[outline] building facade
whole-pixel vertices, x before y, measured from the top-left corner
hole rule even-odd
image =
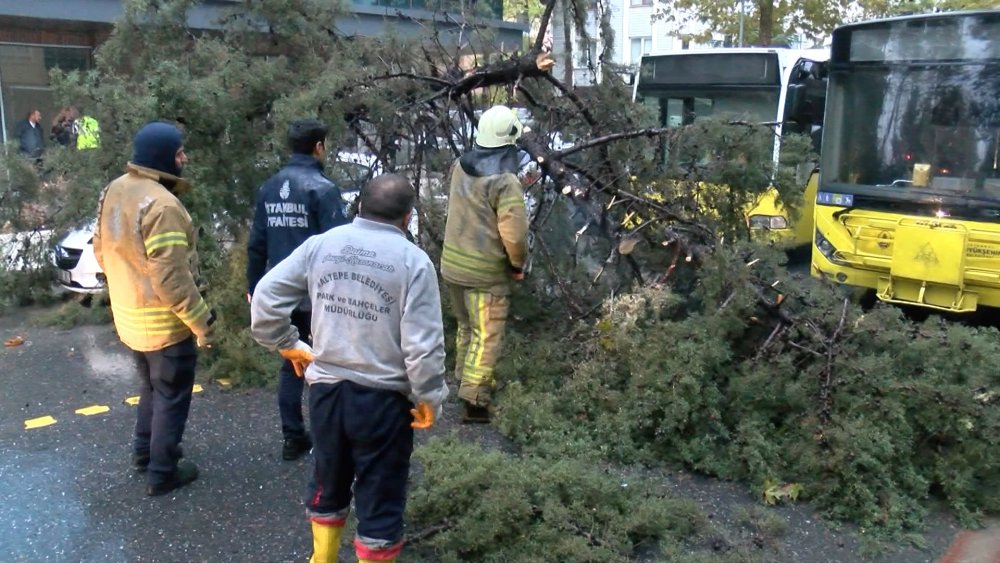
[[[620,76],[627,81],[637,72],[641,57],[647,54],[663,54],[682,50],[741,46],[736,37],[713,32],[708,40],[700,42],[683,38],[703,35],[707,28],[690,17],[680,19],[687,21],[679,26],[663,17],[664,3],[657,0],[596,0],[586,18],[585,26],[587,38],[582,36],[571,24],[568,29],[572,50],[572,57],[567,57],[567,34],[560,0],[553,17],[553,50],[557,63],[554,73],[561,78],[566,78],[567,61],[572,61],[572,85],[587,86],[599,79],[597,53],[601,52],[607,40],[612,42],[612,63]],[[792,36],[784,47],[807,50],[814,43],[801,36]],[[608,13],[613,37],[608,39],[599,31],[602,13]]]
[[[12,136],[17,121],[24,120],[30,110],[42,110],[44,130],[58,111],[48,77],[49,71],[57,67],[67,71],[93,68],[93,51],[108,37],[114,24],[123,14],[122,0],[0,0],[0,135],[5,143]],[[525,24],[502,21],[503,0],[354,0],[346,4],[348,11],[333,24],[345,36],[380,36],[390,27],[396,36],[418,35],[431,25],[440,31],[442,39],[457,41],[463,24],[460,13],[476,14],[476,24],[494,29],[497,42],[493,49],[509,50],[521,47]],[[218,29],[217,20],[241,0],[205,0],[188,13],[191,28],[209,30]]]
[[[590,42],[570,26],[569,33],[572,43],[573,84],[579,86],[591,85],[598,77],[597,53],[601,52],[608,40],[612,41],[612,62],[625,80],[630,80],[631,73],[637,70],[642,54],[663,53],[689,48],[713,46],[722,40],[705,43],[690,42],[682,39],[681,35],[700,33],[704,30],[693,25],[677,33],[676,26],[657,16],[657,0],[598,0],[587,17],[585,26]],[[557,7],[553,35],[553,49],[557,61],[556,76],[561,78],[566,76],[566,64],[569,59],[566,55],[566,28],[561,16],[563,11]],[[609,13],[610,26],[614,33],[613,38],[608,39],[598,30],[602,12]]]

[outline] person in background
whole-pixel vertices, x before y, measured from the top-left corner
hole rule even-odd
[[[68,106],[61,109],[57,115],[53,120],[50,130],[50,139],[54,142],[62,146],[69,146],[75,142],[75,121],[77,117],[75,108]]]
[[[258,192],[253,223],[248,245],[247,281],[249,298],[268,268],[273,268],[310,237],[346,223],[345,206],[338,188],[323,173],[328,127],[317,119],[302,119],[290,124],[287,136],[292,155],[286,166],[262,184]],[[305,426],[302,409],[303,381],[295,372],[290,361],[284,361],[279,371],[278,402],[283,437],[282,458],[287,461],[296,460],[311,449],[312,443]],[[310,336],[310,301],[306,298],[292,314],[291,318],[302,339],[308,343]]]
[[[74,121],[74,133],[77,150],[84,150],[100,148],[100,128],[99,123],[94,117],[84,114]]]
[[[266,274],[256,287],[251,307],[252,335],[258,343],[293,360],[309,384],[309,411],[314,443],[314,472],[305,498],[313,535],[312,563],[336,563],[342,531],[354,497],[358,523],[354,545],[359,562],[393,562],[402,548],[404,508],[414,429],[427,429],[439,418],[448,390],[444,375],[444,342],[439,289],[434,265],[424,251],[406,240],[404,233],[411,217],[416,194],[408,179],[392,174],[375,177],[360,193],[359,215],[352,223],[311,238]],[[305,297],[312,297],[312,347],[303,342],[291,316]]]
[[[41,124],[42,114],[38,109],[33,109],[28,114],[25,119],[17,123],[15,129],[15,135],[19,142],[19,150],[22,155],[33,160],[40,161],[45,148],[44,137]]]
[[[143,126],[135,136],[132,161],[127,164],[126,173],[110,183],[101,194],[93,246],[97,261],[105,274],[115,327],[121,341],[133,352],[139,372],[141,388],[134,434],[132,461],[136,470],[147,472],[147,496],[159,496],[195,481],[199,472],[194,463],[178,462],[182,456],[181,444],[192,398],[198,347],[211,347],[215,317],[197,287],[198,272],[197,235],[188,212],[177,196],[191,187],[180,177],[187,160],[181,133],[174,125],[157,121]]]

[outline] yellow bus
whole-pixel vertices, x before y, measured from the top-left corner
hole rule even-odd
[[[703,119],[737,119],[769,124],[776,130],[772,156],[777,163],[780,154],[782,136],[789,133],[800,133],[814,136],[814,149],[819,150],[819,131],[822,124],[825,89],[825,62],[829,56],[828,49],[751,48],[688,50],[642,56],[633,95],[634,101],[656,108],[660,126],[671,127],[689,125]],[[746,213],[747,224],[755,233],[788,245],[807,249],[812,239],[812,206],[816,193],[815,162],[801,164],[800,178],[805,188],[805,207],[794,217],[778,200],[776,190],[767,191]]]
[[[917,15],[848,25],[836,29],[833,34],[811,263],[812,275],[873,291],[880,300],[954,312],[972,312],[979,306],[1000,307],[1000,10]]]

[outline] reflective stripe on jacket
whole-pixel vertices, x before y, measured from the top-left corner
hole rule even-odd
[[[126,174],[113,181],[104,189],[99,206],[98,222],[93,241],[95,255],[106,276],[115,326],[121,339],[129,348],[139,351],[156,351],[181,341],[192,334],[201,335],[208,330],[210,311],[195,282],[198,275],[198,258],[196,248],[196,233],[189,215],[181,202],[158,181],[179,181],[172,176],[129,163]]]
[[[441,260],[441,275],[447,282],[469,287],[486,287],[509,282],[511,268],[523,268],[527,255],[527,223],[523,191],[518,177],[510,172],[477,177],[466,172],[457,160],[451,170],[450,190],[444,243]]]

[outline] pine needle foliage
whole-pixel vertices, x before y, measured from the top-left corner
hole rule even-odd
[[[1000,508],[1000,378],[993,361],[1000,352],[1000,342],[995,328],[972,327],[932,317],[922,323],[908,320],[898,308],[881,306],[865,311],[825,284],[805,283],[789,293],[786,304],[795,324],[778,326],[760,306],[758,298],[739,277],[751,278],[743,253],[719,252],[696,274],[692,293],[684,294],[665,286],[648,287],[606,300],[599,318],[575,324],[568,333],[547,328],[513,338],[502,371],[516,381],[505,388],[501,428],[534,455],[559,457],[573,452],[622,463],[677,464],[708,474],[747,481],[760,496],[777,483],[789,483],[832,517],[890,534],[918,529],[933,497],[944,499],[966,525]]]
[[[658,553],[665,549],[673,549],[705,528],[707,520],[691,501],[674,500],[657,491],[653,482],[630,479],[626,481],[609,469],[599,469],[578,458],[553,459],[488,452],[452,437],[433,439],[414,454],[424,473],[416,489],[409,494],[407,521],[412,529],[407,538],[412,553],[427,561],[540,562],[578,561],[583,562],[631,561],[641,554]]]

